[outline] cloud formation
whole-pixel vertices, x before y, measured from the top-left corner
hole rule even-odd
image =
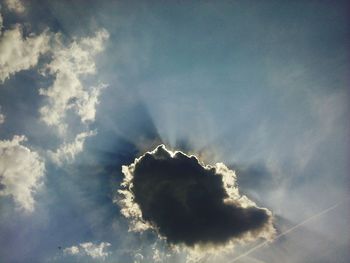
[[[20,14],[24,12],[25,11],[25,7],[22,2],[21,0],[5,0],[5,3],[7,7],[9,10],[14,12],[18,14]]]
[[[78,246],[74,246],[66,248],[62,251],[66,254],[73,255],[85,255],[90,257],[94,259],[105,259],[110,253],[106,251],[107,248],[111,246],[111,244],[107,242],[102,242],[99,244],[95,244],[91,242],[85,242],[87,243],[82,243]]]
[[[5,116],[1,111],[1,104],[0,107],[0,124],[4,123],[5,121]]]
[[[61,144],[54,150],[40,149],[47,152],[46,156],[58,165],[73,162],[76,155],[83,151],[86,138],[96,134],[96,131],[91,131],[88,125],[84,125],[83,131],[71,130],[69,134],[64,134],[68,125],[65,118],[68,112],[75,113],[83,124],[88,124],[95,120],[96,109],[101,91],[106,85],[84,86],[81,78],[96,73],[95,56],[104,49],[104,43],[109,35],[107,31],[103,29],[97,31],[93,37],[75,38],[71,41],[66,41],[60,33],[54,33],[47,29],[38,35],[30,32],[30,26],[25,26],[18,23],[3,29],[3,18],[0,12],[0,85],[22,70],[34,69],[43,74],[53,78],[53,85],[45,89],[39,89],[40,94],[45,96],[44,106],[40,108],[41,118],[44,122],[59,131],[59,135],[62,140]],[[1,152],[0,169],[0,195],[7,195],[12,196],[18,206],[27,211],[34,211],[34,200],[33,196],[39,185],[40,180],[44,175],[44,160],[36,153],[21,144],[27,138],[23,136],[14,136],[12,141],[0,141]],[[4,5],[7,10],[19,14],[26,11],[22,2],[18,0],[5,0]],[[5,116],[1,111],[0,104],[0,124],[5,123]],[[46,55],[43,63],[38,63],[42,55]]]
[[[33,211],[34,207],[34,201],[33,194],[36,192],[40,185],[45,172],[44,162],[37,153],[20,144],[26,140],[26,136],[19,136],[15,135],[12,140],[0,140],[0,196],[11,196],[19,207],[27,211]]]
[[[83,123],[94,121],[95,117],[96,107],[98,103],[98,99],[101,89],[106,85],[99,85],[95,87],[86,87],[82,82],[80,78],[89,75],[94,74],[96,70],[95,60],[95,56],[104,49],[104,42],[108,39],[109,35],[106,30],[102,29],[95,33],[95,36],[78,39],[74,40],[71,44],[67,46],[63,44],[59,35],[56,35],[55,44],[52,50],[53,58],[51,62],[44,67],[47,72],[55,77],[53,84],[46,89],[39,89],[40,94],[47,97],[47,104],[40,108],[41,119],[48,125],[53,126],[58,128],[60,133],[63,134],[68,126],[65,122],[66,112],[71,109],[77,114]]]
[[[78,133],[73,142],[69,143],[64,143],[58,147],[55,152],[51,151],[48,152],[49,156],[53,162],[57,164],[57,165],[61,165],[64,163],[69,163],[74,161],[76,155],[83,151],[85,141],[88,137],[96,135],[96,131],[91,131],[87,132]]]
[[[28,37],[24,36],[22,28],[18,23],[11,29],[7,30],[2,33],[0,31],[0,83],[2,83],[12,75],[20,71],[24,70],[29,69],[37,65],[40,55],[44,53],[48,50],[49,36],[47,32],[45,31],[39,35],[30,34]],[[0,24],[2,27],[2,19],[0,19]]]
[[[272,213],[267,209],[257,207],[255,203],[239,193],[236,183],[236,175],[223,164],[218,162],[215,166],[206,166],[201,164],[196,157],[187,155],[179,151],[175,152],[168,151],[162,144],[152,152],[148,152],[128,166],[123,166],[122,170],[125,176],[122,185],[123,189],[118,191],[122,197],[119,201],[122,214],[131,220],[131,229],[135,231],[142,231],[149,228],[154,229],[171,244],[181,244],[191,247],[204,245],[225,245],[237,241],[246,241],[260,237],[268,239],[274,235],[274,228],[272,224]]]

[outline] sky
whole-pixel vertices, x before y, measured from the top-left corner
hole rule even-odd
[[[348,262],[350,241],[349,113],[350,26],[348,1],[166,1],[0,0],[0,262],[18,263],[89,262],[123,263],[160,262],[240,262],[244,263],[267,262]],[[186,239],[167,236],[169,229],[160,224],[158,215],[168,215],[159,193],[167,200],[170,194],[181,199],[183,193],[194,198],[194,204],[211,203],[212,186],[219,184],[220,200],[230,191],[225,182],[226,173],[234,178],[232,202],[242,209],[254,209],[267,216],[263,221],[269,226],[250,238],[238,236],[224,248],[210,242],[208,251],[193,246],[193,240],[210,240],[205,227]],[[191,174],[206,190],[179,185],[175,173],[173,188],[161,188],[167,181],[159,175],[159,162],[156,147],[162,144],[170,155],[165,155],[170,167],[183,171],[190,160],[195,161],[196,171],[211,172],[216,180],[205,182]],[[141,230],[133,228],[135,218],[145,223],[147,218],[156,225]],[[139,176],[156,173],[145,181],[155,188],[138,183]],[[133,196],[131,206],[124,206],[122,193]],[[146,170],[136,170],[148,158],[155,159]],[[235,232],[228,223],[227,233]],[[207,207],[202,205],[198,212],[202,213]],[[211,221],[219,219],[211,214]]]

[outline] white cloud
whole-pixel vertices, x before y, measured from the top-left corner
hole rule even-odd
[[[83,84],[82,77],[96,73],[95,56],[104,49],[104,43],[109,36],[108,32],[103,29],[96,32],[95,36],[73,40],[68,46],[63,43],[60,35],[56,35],[52,49],[52,61],[44,67],[43,74],[47,73],[55,77],[52,85],[46,89],[40,89],[39,93],[47,98],[45,105],[40,108],[41,120],[48,125],[57,129],[60,136],[65,137],[68,126],[66,119],[67,115],[67,111],[75,113],[83,124],[95,121],[96,107],[99,102],[100,91],[107,86],[103,84],[95,86],[88,86]],[[58,165],[73,162],[77,154],[83,151],[85,140],[87,137],[95,135],[97,131],[87,131],[77,134],[72,142],[65,142],[54,151],[48,151],[49,158]]]
[[[93,258],[105,258],[109,253],[104,250],[112,244],[105,242],[103,242],[98,245],[96,245],[90,242],[85,243],[81,244],[80,245],[87,255]]]
[[[0,124],[4,123],[5,121],[5,116],[6,115],[2,114],[1,109],[1,105],[0,108]]]
[[[98,105],[99,101],[100,91],[107,85],[102,84],[96,87],[92,87],[90,93],[84,93],[82,98],[78,99],[76,104],[75,107],[79,116],[81,117],[81,121],[84,122],[91,121],[95,120],[96,110],[96,106]]]
[[[69,163],[74,161],[76,155],[81,152],[83,151],[84,145],[86,138],[92,136],[96,135],[96,131],[89,131],[87,132],[83,132],[78,134],[75,138],[73,142],[67,143],[63,143],[55,152],[49,151],[49,156],[52,160],[52,161],[58,165],[62,165],[64,163]]]
[[[46,31],[37,36],[31,33],[28,37],[23,36],[22,28],[18,23],[11,29],[0,33],[0,83],[4,81],[17,72],[34,67],[38,64],[39,57],[43,54],[49,52],[53,59],[41,69],[44,75],[47,73],[54,78],[53,85],[45,89],[40,89],[39,93],[47,98],[43,107],[39,109],[41,116],[41,120],[50,126],[57,128],[59,134],[64,138],[67,128],[66,115],[68,110],[76,114],[80,119],[83,124],[95,121],[96,107],[99,102],[100,91],[107,85],[101,84],[94,86],[90,86],[84,85],[82,79],[88,75],[95,74],[96,70],[95,61],[95,56],[104,49],[104,42],[108,39],[109,35],[107,31],[103,29],[96,32],[94,36],[85,38],[75,39],[68,45],[63,42],[60,34],[52,34]],[[72,142],[68,142],[64,139],[63,144],[53,151],[48,151],[49,156],[56,164],[60,165],[74,161],[76,155],[83,151],[84,143],[86,138],[97,133],[94,131],[87,131],[76,134],[75,138]],[[20,12],[24,8],[20,1],[7,1],[7,6],[11,10]],[[4,122],[5,116],[0,112],[0,124]],[[2,25],[2,18],[0,15],[0,28]]]
[[[3,82],[13,74],[22,70],[28,69],[37,65],[40,55],[46,52],[48,49],[49,36],[46,31],[37,36],[33,34],[29,35],[28,37],[24,37],[21,26],[17,23],[12,29],[4,31],[0,36],[0,83]],[[2,18],[0,21],[0,25],[2,25]]]
[[[104,47],[104,43],[109,36],[108,32],[103,29],[96,32],[94,37],[75,39],[69,46],[65,46],[61,41],[60,36],[56,36],[56,43],[52,49],[53,55],[53,59],[45,68],[48,72],[56,77],[51,87],[44,89],[40,89],[40,94],[48,97],[48,103],[40,109],[41,119],[48,125],[57,127],[60,133],[63,135],[67,127],[65,120],[67,110],[71,109],[78,115],[83,123],[95,120],[95,110],[100,92],[104,85],[96,87],[85,87],[80,78],[96,72],[96,68],[94,59],[96,55],[102,51]]]
[[[27,211],[33,211],[34,207],[34,200],[33,195],[37,190],[41,184],[41,180],[44,175],[45,169],[44,163],[37,153],[20,144],[27,139],[25,136],[14,136],[12,140],[0,140],[0,180],[1,184],[0,192],[0,196],[5,196],[10,195],[19,207]]]
[[[91,242],[85,242],[87,243],[82,243],[78,246],[74,246],[66,248],[63,250],[65,254],[76,255],[85,255],[90,257],[94,259],[104,259],[111,253],[106,251],[107,248],[111,246],[111,244],[107,242],[102,242],[99,244],[95,244]]]
[[[21,0],[6,0],[5,3],[6,4],[8,9],[16,13],[20,13],[19,14],[24,12],[25,10],[25,8]]]
[[[77,246],[74,246],[66,248],[62,251],[66,254],[75,255],[79,254],[79,247]]]

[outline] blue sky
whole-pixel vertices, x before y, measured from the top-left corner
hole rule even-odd
[[[121,166],[131,164],[137,156],[163,142],[171,150],[180,150],[196,155],[207,165],[222,162],[236,172],[240,191],[260,205],[272,211],[275,217],[275,228],[281,232],[336,204],[335,208],[305,224],[267,246],[253,252],[236,262],[347,262],[348,257],[350,212],[349,208],[349,4],[345,1],[222,1],[218,3],[214,1],[26,1],[2,0],[1,4],[0,69],[0,262],[152,262],[158,252],[160,262],[189,262],[186,251],[174,253],[151,231],[140,233],[128,232],[129,221],[121,215],[119,206],[114,202],[123,177]],[[237,246],[227,254],[205,258],[206,262],[228,262],[262,241]]]

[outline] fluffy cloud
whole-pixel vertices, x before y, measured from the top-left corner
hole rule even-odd
[[[214,166],[203,166],[196,157],[187,155],[181,152],[170,152],[162,144],[152,152],[148,152],[128,166],[123,166],[122,170],[125,176],[122,185],[123,189],[119,191],[121,198],[119,202],[122,214],[131,220],[131,230],[140,231],[151,228],[156,230],[158,234],[172,244],[180,244],[189,247],[204,247],[213,246],[218,247],[231,246],[236,241],[246,241],[258,238],[271,239],[275,232],[272,222],[272,213],[267,209],[257,207],[255,203],[239,193],[236,183],[236,174],[220,162]]]
[[[60,34],[55,35],[47,31],[37,36],[32,34],[27,37],[23,36],[21,25],[16,24],[14,28],[6,31],[0,37],[0,83],[3,82],[13,74],[22,70],[28,69],[37,65],[40,55],[46,53],[50,54],[52,59],[48,64],[44,65],[40,72],[54,77],[53,85],[45,89],[40,89],[39,93],[47,98],[43,107],[39,109],[41,116],[41,120],[50,126],[57,128],[60,135],[64,137],[67,129],[67,124],[65,118],[68,110],[75,113],[80,119],[82,123],[87,123],[95,121],[96,107],[99,102],[100,91],[107,86],[103,84],[95,86],[84,86],[80,78],[96,73],[95,56],[104,49],[104,43],[109,36],[108,32],[104,29],[97,31],[93,37],[75,39],[68,45],[63,42]],[[85,138],[96,133],[87,131],[76,134],[74,141],[69,143],[65,142],[55,151],[49,151],[49,155],[56,164],[60,164],[73,161],[76,155],[83,150]],[[7,1],[8,9],[21,11],[21,1]],[[4,120],[4,116],[0,113],[0,125]],[[2,25],[2,17],[0,17],[0,28]]]
[[[21,0],[5,0],[5,3],[8,9],[14,12],[19,14],[24,12],[25,10],[25,8]]]
[[[69,143],[65,143],[60,146],[55,152],[49,151],[49,156],[53,162],[57,164],[57,165],[61,165],[64,163],[69,163],[73,161],[74,161],[75,157],[78,153],[82,152],[86,138],[91,136],[96,135],[96,131],[91,131],[87,132],[83,132],[78,134],[75,138],[73,142]]]
[[[66,248],[62,251],[66,254],[75,255],[85,255],[90,257],[94,259],[105,259],[110,253],[106,251],[107,248],[111,246],[111,244],[107,242],[102,242],[99,244],[95,244],[91,242],[85,242],[87,243],[82,243],[78,246],[74,246]]]
[[[12,29],[4,31],[0,36],[0,83],[3,82],[13,74],[22,70],[28,69],[37,65],[40,55],[44,53],[48,50],[49,35],[45,31],[39,35],[30,34],[28,37],[23,36],[23,34],[21,26],[17,24]],[[2,19],[0,19],[0,25],[2,25]]]
[[[62,42],[61,36],[56,34],[51,51],[52,57],[51,62],[46,65],[42,71],[43,75],[47,73],[55,77],[52,85],[46,89],[40,89],[39,93],[46,97],[46,103],[40,110],[41,120],[50,126],[57,128],[60,136],[65,137],[68,126],[66,121],[67,111],[75,113],[83,123],[92,123],[95,119],[96,107],[99,102],[100,91],[107,86],[103,84],[92,86],[86,86],[81,79],[86,76],[96,73],[95,56],[104,49],[104,42],[108,39],[109,35],[107,31],[103,29],[96,32],[94,37],[75,39],[68,46]],[[65,142],[54,151],[49,151],[49,156],[54,163],[60,165],[74,161],[76,155],[83,151],[84,143],[86,138],[97,133],[94,131],[86,131],[77,134],[75,138],[72,142]]]
[[[46,89],[40,89],[40,94],[47,97],[47,104],[40,109],[41,119],[48,125],[57,127],[62,135],[67,127],[65,120],[67,110],[73,110],[80,118],[83,123],[94,121],[96,108],[100,91],[105,85],[100,85],[96,87],[85,87],[80,78],[90,74],[94,74],[96,70],[95,61],[95,56],[104,49],[104,42],[108,39],[109,35],[107,31],[103,29],[96,32],[95,36],[74,40],[71,44],[67,46],[63,44],[59,36],[56,36],[55,46],[52,49],[53,57],[52,61],[46,65],[45,70],[50,74],[56,76],[52,86]]]
[[[73,246],[66,248],[63,250],[65,254],[75,255],[79,254],[80,251],[78,246]]]
[[[12,140],[4,140],[0,141],[0,195],[4,196],[9,195],[11,196],[19,207],[27,211],[32,211],[34,207],[34,200],[33,195],[39,187],[45,171],[44,163],[37,153],[20,144],[27,139],[25,136],[14,136]]]

